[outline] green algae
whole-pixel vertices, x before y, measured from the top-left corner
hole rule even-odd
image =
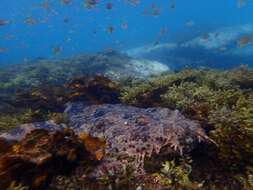
[[[127,104],[143,107],[156,106],[167,107],[180,110],[183,114],[192,119],[198,120],[207,132],[209,137],[213,139],[218,146],[214,149],[208,149],[208,157],[206,163],[212,162],[216,163],[219,168],[214,169],[210,169],[210,175],[216,176],[214,178],[220,178],[217,183],[207,182],[210,189],[232,189],[237,186],[241,189],[250,189],[253,187],[251,181],[252,171],[247,169],[252,167],[253,163],[252,159],[253,155],[253,88],[252,83],[253,75],[253,71],[244,66],[242,66],[233,70],[225,71],[203,69],[201,70],[188,69],[175,73],[170,73],[163,76],[154,78],[134,87],[125,87],[122,91],[122,95],[121,100]],[[226,177],[233,179],[234,186],[230,186],[221,180],[226,180]],[[213,159],[216,154],[217,158]]]
[[[25,186],[23,186],[23,185],[18,183],[14,181],[13,181],[7,189],[8,190],[29,190],[29,187]]]
[[[43,112],[40,110],[36,110],[34,111],[30,109],[26,109],[24,110],[20,110],[16,113],[2,114],[0,116],[0,132],[6,131],[10,129],[18,126],[22,124],[37,122],[51,120],[55,122],[57,124],[64,123],[68,123],[68,121],[66,116],[64,113],[56,112]]]
[[[253,188],[253,126],[253,71],[244,66],[231,70],[225,71],[205,69],[188,69],[175,73],[168,73],[158,77],[154,77],[150,78],[145,81],[131,81],[133,80],[122,81],[121,101],[126,104],[142,107],[160,106],[178,109],[186,116],[192,119],[199,121],[208,134],[208,136],[216,142],[216,147],[211,146],[204,150],[206,156],[200,165],[197,157],[193,157],[193,163],[176,162],[171,160],[167,162],[162,166],[162,170],[155,173],[153,177],[158,179],[169,189],[208,189],[212,190],[229,189],[237,189],[248,190]],[[27,108],[12,114],[0,114],[0,130],[5,130],[16,126],[23,123],[27,123],[42,120],[47,120],[51,119],[58,123],[67,123],[66,118],[63,113],[39,109],[38,110]],[[115,176],[105,176],[104,179],[100,179],[100,186],[112,187],[122,187],[137,186],[142,183],[148,186],[148,182],[142,181],[134,181],[131,174],[127,172],[127,175]],[[0,86],[6,88],[11,88],[19,84],[22,79],[16,79],[15,85],[1,82]],[[21,87],[27,85],[22,83]],[[64,179],[69,180],[65,175]],[[164,170],[169,168],[169,172]]]
[[[184,159],[186,160],[182,160],[177,163],[176,164],[175,160],[167,161],[164,163],[162,165],[161,171],[152,175],[155,177],[170,190],[185,190],[183,189],[193,190],[200,189],[201,186],[202,188],[202,184],[200,183],[195,182],[190,179],[190,176],[192,171],[192,167],[190,163],[190,160]]]

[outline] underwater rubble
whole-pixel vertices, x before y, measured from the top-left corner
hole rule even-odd
[[[5,188],[50,189],[54,190],[63,189],[122,189],[201,190],[249,190],[253,188],[253,143],[253,119],[253,70],[245,66],[241,66],[232,70],[190,69],[150,77],[144,80],[129,79],[115,82],[103,76],[84,76],[70,79],[63,84],[43,85],[28,89],[19,89],[14,97],[5,102],[7,96],[2,96],[6,107],[0,116],[0,175],[5,177],[0,183]],[[60,155],[63,159],[55,164],[56,170],[51,170],[51,164],[59,158],[59,151],[65,142],[64,154]],[[50,155],[40,163],[37,159],[45,155]],[[6,109],[11,106],[16,110]],[[31,168],[35,163],[36,169]],[[19,168],[26,168],[25,172]],[[75,158],[71,161],[70,157]]]

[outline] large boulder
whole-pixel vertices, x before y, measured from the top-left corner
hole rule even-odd
[[[179,39],[174,38],[170,43],[163,43],[155,45],[153,44],[148,44],[135,48],[125,51],[129,56],[138,59],[146,59],[160,62],[167,65],[172,69],[177,70],[186,67],[199,67],[201,66],[215,68],[231,68],[243,64],[247,64],[252,66],[252,55],[253,49],[252,40],[253,24],[245,24],[236,26],[218,28],[212,31],[206,32],[207,31],[202,31],[197,35],[191,38]]]

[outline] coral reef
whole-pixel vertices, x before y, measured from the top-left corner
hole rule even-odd
[[[93,165],[95,161],[100,160],[103,156],[103,154],[100,155],[100,159],[96,158],[93,148],[95,143],[97,149],[102,151],[103,147],[101,144],[99,139],[87,136],[84,140],[75,135],[73,131],[66,128],[65,130],[50,132],[44,129],[35,129],[25,135],[26,136],[17,143],[13,142],[10,150],[0,156],[0,174],[1,180],[0,185],[1,189],[5,188],[9,186],[13,186],[13,180],[26,185],[34,189],[40,189],[48,183],[54,175],[61,174],[69,174],[75,166],[80,165],[80,162],[85,163],[83,166],[89,164],[89,166]]]
[[[66,119],[62,113],[65,108],[65,104],[70,101],[74,101],[81,100],[91,104],[114,103],[119,103],[120,89],[118,84],[102,76],[96,76],[94,77],[82,77],[73,79],[67,82],[63,85],[52,86],[48,85],[43,85],[29,90],[17,91],[14,97],[8,101],[8,104],[2,106],[3,110],[1,111],[0,118],[0,131],[6,129],[17,126],[18,124],[27,123],[31,123],[40,121],[51,120],[58,120],[59,123]],[[12,110],[8,109],[8,105],[16,109]]]
[[[252,131],[253,127],[253,92],[252,85],[253,71],[244,66],[228,71],[223,71],[204,69],[195,70],[193,69],[188,69],[175,73],[167,74],[163,76],[155,78],[134,87],[126,87],[122,92],[122,101],[129,104],[141,107],[157,106],[173,108],[179,109],[186,117],[200,121],[202,127],[208,132],[208,136],[216,142],[217,148],[206,147],[206,151],[208,155],[205,161],[207,163],[213,162],[213,171],[208,170],[208,176],[215,178],[220,178],[217,183],[222,183],[220,189],[226,188],[229,183],[224,184],[221,179],[229,178],[234,180],[227,189],[250,189],[247,181],[248,169],[252,167],[253,145],[253,135]],[[246,181],[241,182],[235,178],[238,174]],[[224,174],[229,172],[230,175]]]
[[[1,95],[0,109],[4,111],[0,116],[0,130],[12,129],[0,135],[0,158],[20,150],[19,145],[35,131],[41,131],[46,134],[64,133],[64,129],[68,126],[77,134],[70,137],[78,140],[86,154],[84,163],[79,159],[68,172],[49,173],[50,180],[40,181],[47,184],[46,188],[51,190],[60,189],[133,189],[162,190],[185,189],[218,190],[222,189],[235,190],[248,190],[253,189],[253,140],[253,86],[253,71],[245,66],[226,71],[206,69],[187,69],[177,72],[173,72],[140,80],[127,78],[116,83],[101,76],[91,77],[80,77],[63,82],[66,84],[42,85],[28,89],[24,88],[16,92],[16,96],[6,96],[13,91],[5,89],[5,94]],[[33,186],[24,179],[16,178],[15,174],[4,187],[26,188],[26,185]],[[93,165],[94,159],[98,165]],[[20,123],[32,123],[23,125]],[[22,153],[29,155],[26,151]]]
[[[120,90],[118,85],[107,78],[102,76],[96,76],[93,78],[76,78],[72,80],[67,83],[67,88],[69,92],[67,96],[69,101],[83,101],[88,102],[91,104],[113,103],[119,103]]]
[[[81,181],[96,180],[98,187],[113,186],[126,186],[130,187],[130,182],[129,177],[135,178],[139,176],[145,178],[146,172],[150,173],[153,168],[160,168],[160,164],[169,157],[173,158],[183,156],[188,154],[196,147],[198,143],[211,142],[197,123],[186,118],[176,110],[176,112],[166,108],[152,108],[144,109],[117,104],[88,105],[84,103],[75,102],[77,103],[70,103],[66,109],[65,113],[69,120],[68,125],[74,131],[66,129],[66,124],[57,124],[51,121],[22,125],[0,135],[1,138],[6,140],[2,144],[19,140],[0,157],[0,170],[4,177],[10,177],[2,180],[10,184],[12,180],[34,188],[40,187],[46,183],[47,179],[54,179],[51,186],[59,184],[55,177],[61,174],[67,175],[68,173],[74,180],[85,178],[77,182],[80,186]],[[20,168],[26,168],[27,174],[22,177]],[[79,168],[76,170],[66,170],[73,164]],[[99,162],[98,166],[91,165],[94,160]],[[89,166],[81,165],[82,160],[90,165]],[[133,181],[135,185],[139,182]],[[157,161],[153,163],[154,158]],[[74,135],[78,133],[78,137]],[[87,169],[89,173],[85,172]]]
[[[111,79],[119,81],[125,78],[131,77],[134,78],[144,78],[154,74],[159,74],[168,71],[169,69],[166,65],[156,62],[134,59],[124,54],[112,50],[110,51],[106,51],[95,54],[86,54],[62,60],[53,60],[39,59],[35,60],[30,63],[27,63],[8,66],[1,68],[0,75],[0,94],[13,92],[13,89],[18,88],[22,89],[27,88],[42,86],[46,84],[49,85],[61,85],[73,78],[87,76],[103,75]],[[160,65],[159,69],[157,66]]]

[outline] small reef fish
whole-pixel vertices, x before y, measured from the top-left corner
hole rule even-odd
[[[36,4],[35,3],[32,7],[36,9],[38,9],[36,8],[47,10],[47,11],[50,10],[49,0],[45,0],[40,3]]]
[[[53,55],[56,55],[60,54],[61,50],[62,49],[60,45],[58,45],[54,47],[53,46],[52,51]]]
[[[94,8],[99,2],[99,0],[84,0],[84,6],[88,9]]]
[[[109,1],[106,5],[106,9],[109,10],[111,10],[113,8],[113,4],[110,2]]]
[[[206,42],[208,40],[210,36],[209,35],[208,33],[204,33],[201,37],[201,39],[205,40]]]
[[[65,5],[67,5],[71,3],[71,0],[60,0],[61,3]]]
[[[158,40],[154,42],[153,45],[154,46],[156,46],[160,44],[160,40],[159,42]]]
[[[238,0],[237,5],[238,8],[241,8],[245,6],[246,4],[246,0]]]
[[[69,23],[69,18],[68,17],[64,17],[63,20],[64,23]]]
[[[30,16],[28,18],[27,16],[24,20],[24,23],[28,25],[33,25],[37,24],[37,20],[34,20],[36,19]]]
[[[139,4],[140,2],[140,0],[128,0],[126,1],[135,6]]]
[[[0,53],[4,53],[7,52],[7,48],[1,48],[0,46]]]
[[[154,4],[153,2],[149,8],[145,8],[143,12],[144,15],[157,16],[160,14],[160,9],[156,6],[155,2]]]
[[[237,43],[239,47],[243,47],[248,45],[252,43],[253,37],[253,36],[249,35],[244,36],[240,37]]]
[[[170,0],[169,5],[169,9],[173,10],[174,8],[175,10],[176,5],[175,7],[175,3],[174,0]]]
[[[114,27],[112,26],[108,26],[106,30],[107,32],[111,34],[112,33],[114,32]]]
[[[220,34],[219,32],[216,32],[214,35],[215,38],[218,38]]]
[[[194,21],[190,20],[191,21],[187,21],[185,24],[185,26],[190,27],[191,27],[195,25]]]
[[[0,19],[0,26],[4,26],[10,23],[9,22],[9,21],[2,19]]]
[[[121,29],[125,30],[128,29],[128,24],[126,22],[122,21],[120,27],[121,25]]]
[[[49,0],[43,0],[45,1],[40,2],[42,3],[36,4],[32,7],[37,8],[38,8],[46,10],[49,10],[50,9]]]
[[[154,2],[152,5],[151,3],[151,15],[154,16],[158,16],[160,14],[160,10],[159,9]]]
[[[169,30],[165,27],[162,27],[159,32],[158,36],[153,45],[155,46],[160,44],[160,42],[163,36],[165,36],[168,31]]]
[[[97,30],[95,29],[93,29],[92,32],[93,35],[96,35],[97,34]]]
[[[223,53],[223,52],[227,51],[227,47],[220,47],[218,50],[218,51]]]
[[[50,8],[48,0],[46,0],[41,3],[41,7],[46,10],[48,10]]]
[[[159,36],[164,36],[168,31],[169,30],[165,27],[162,27],[159,32]]]

